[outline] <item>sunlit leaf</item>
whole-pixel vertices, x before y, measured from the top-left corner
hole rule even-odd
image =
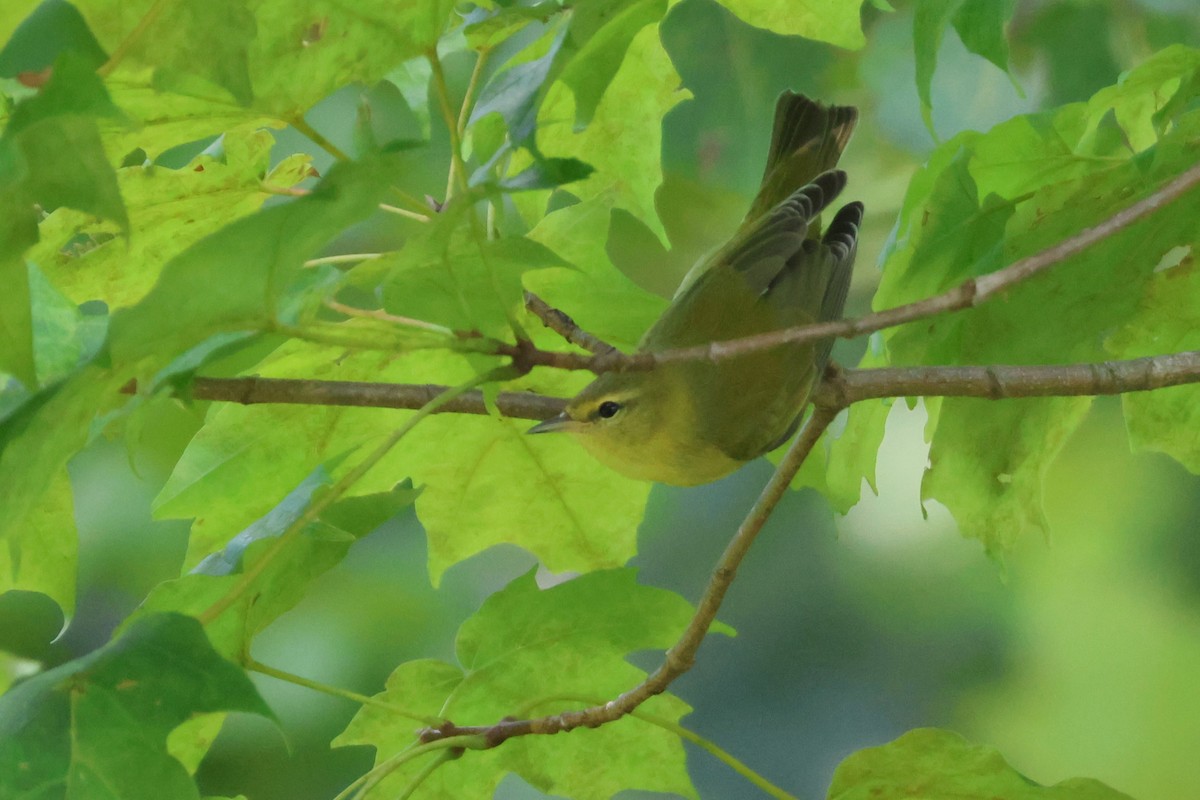
[[[861,48],[865,42],[860,23],[862,0],[835,0],[831,2],[819,0],[803,0],[786,4],[758,3],[747,0],[721,0],[722,4],[750,24],[786,35],[795,35],[826,42],[849,49]]]

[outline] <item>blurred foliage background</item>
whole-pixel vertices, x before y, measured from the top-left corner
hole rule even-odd
[[[1002,565],[987,560],[978,544],[960,539],[946,510],[917,502],[926,455],[921,408],[894,407],[879,465],[879,492],[838,520],[813,491],[789,494],[749,557],[721,615],[740,635],[706,642],[696,667],[673,688],[698,710],[684,721],[772,780],[804,797],[822,797],[836,763],[853,750],[887,741],[915,726],[943,725],[998,748],[1015,767],[1042,784],[1086,774],[1139,798],[1184,798],[1200,787],[1200,680],[1200,480],[1162,456],[1128,453],[1117,401],[1105,399],[1048,475],[1052,534],[1047,541],[1024,540]],[[895,14],[864,7],[867,47],[855,53],[751,28],[711,0],[682,0],[662,24],[662,38],[692,99],[677,106],[664,121],[664,180],[657,203],[675,249],[668,258],[634,224],[616,227],[608,249],[614,263],[641,283],[667,295],[694,258],[732,231],[758,184],[776,95],[787,87],[862,109],[862,122],[842,163],[851,177],[847,196],[867,203],[868,222],[848,314],[866,311],[878,276],[873,262],[888,234],[910,175],[936,142],[922,120],[914,80],[911,4],[898,2]],[[286,662],[306,677],[371,694],[398,661],[420,657],[451,658],[453,630],[486,596],[531,567],[532,557],[514,548],[493,550],[452,568],[436,590],[428,582],[423,534],[411,511],[362,540],[303,603],[257,638],[253,656],[263,663]],[[152,429],[172,431],[151,441],[99,441],[72,462],[81,543],[79,608],[63,635],[46,647],[63,622],[50,602],[12,592],[0,602],[0,627],[6,631],[5,684],[32,659],[56,664],[98,647],[155,583],[177,574],[186,548],[187,522],[152,520],[150,504],[206,409],[159,406]],[[1084,99],[1156,50],[1175,41],[1200,46],[1200,14],[1194,0],[1024,0],[1008,28],[1016,82],[947,34],[933,84],[933,122],[938,137],[991,126],[1018,113]],[[326,747],[354,714],[353,704],[255,675],[283,730],[260,719],[235,716],[200,769],[201,784],[211,795],[243,790],[253,800],[328,798],[373,762],[367,749]],[[643,580],[697,599],[714,561],[770,471],[761,461],[714,485],[692,489],[655,487],[636,558]],[[323,101],[307,119],[332,141],[351,149],[360,96],[388,96],[377,87],[354,87]],[[754,797],[758,791],[700,750],[691,749],[690,768],[703,798]],[[435,125],[433,142],[409,153],[409,166],[437,197],[443,189],[447,144]],[[322,170],[332,159],[291,129],[279,133],[279,153],[309,150]],[[404,237],[403,226],[386,219],[340,246]],[[469,58],[446,62],[452,89],[461,93],[471,69]],[[541,795],[510,776],[500,791],[509,800]],[[838,343],[838,360],[856,363],[864,343]],[[170,165],[184,164],[202,143],[161,157]],[[396,94],[395,125],[412,116]]]

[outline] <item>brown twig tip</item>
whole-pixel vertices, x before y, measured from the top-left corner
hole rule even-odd
[[[541,320],[544,326],[556,333],[566,341],[600,357],[619,352],[615,347],[596,336],[585,331],[566,313],[550,305],[532,292],[524,291],[524,299],[526,308]]]

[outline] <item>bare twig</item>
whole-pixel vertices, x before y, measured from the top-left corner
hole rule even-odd
[[[566,341],[592,353],[599,354],[608,354],[618,352],[616,348],[597,337],[581,329],[570,316],[558,309],[551,306],[532,292],[526,291],[524,295],[525,306],[532,313],[539,318],[546,327],[554,331]]]
[[[596,727],[615,720],[630,713],[648,699],[666,690],[670,683],[693,666],[695,656],[746,553],[807,456],[840,409],[818,407],[792,444],[719,560],[695,614],[679,640],[667,651],[663,664],[639,685],[604,704],[539,718],[501,721],[490,726],[457,726],[451,723],[422,731],[420,738],[423,743],[465,735],[481,736],[488,747],[494,747],[513,737],[528,735],[548,735],[584,727]]]

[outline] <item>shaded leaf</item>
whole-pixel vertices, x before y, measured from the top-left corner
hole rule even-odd
[[[184,767],[166,752],[167,734],[195,713],[223,710],[245,711],[271,717],[271,713],[243,672],[213,652],[199,623],[181,615],[156,615],[143,618],[119,638],[102,649],[29,679],[0,698],[0,784],[28,797],[50,790],[68,798],[100,798],[189,800],[200,795]]]
[[[23,72],[36,72],[51,66],[63,52],[76,53],[82,63],[95,68],[107,61],[108,56],[97,41],[76,7],[65,0],[47,0],[39,3],[12,33],[10,38],[0,26],[0,41],[6,42],[0,52],[0,77],[14,77]]]

